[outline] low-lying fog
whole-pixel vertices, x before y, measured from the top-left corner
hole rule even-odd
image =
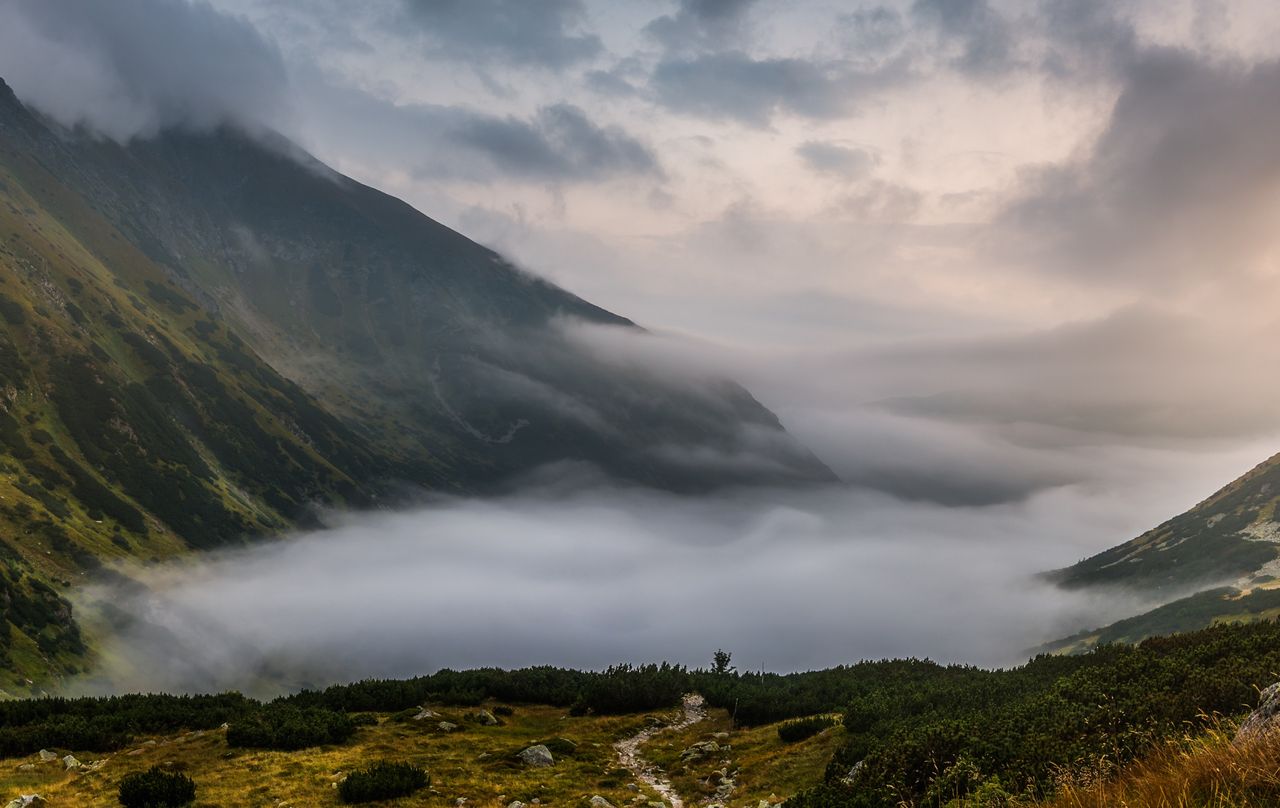
[[[730,649],[740,668],[788,671],[905,654],[994,665],[1022,662],[1030,646],[1131,611],[1135,605],[1064,593],[1032,580],[1033,573],[1077,560],[1082,535],[1115,537],[1119,503],[1071,486],[1049,489],[1017,503],[971,508],[906,501],[863,488],[833,487],[810,492],[745,490],[709,498],[685,498],[599,483],[584,487],[579,469],[530,487],[519,495],[489,500],[445,499],[406,512],[331,516],[330,528],[182,564],[142,567],[128,572],[149,591],[118,583],[83,592],[80,607],[96,602],[137,622],[114,637],[90,689],[240,689],[257,692],[371,676],[404,677],[447,667],[551,665],[595,668],[621,661],[669,660],[704,665],[716,648]]]

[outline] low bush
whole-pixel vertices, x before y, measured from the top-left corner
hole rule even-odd
[[[321,708],[302,708],[271,704],[230,724],[227,733],[227,741],[229,746],[289,751],[327,744],[343,743],[354,734],[357,725],[345,714]]]
[[[781,723],[777,730],[778,737],[785,743],[795,743],[811,737],[836,724],[836,720],[828,716],[813,716]]]
[[[192,803],[195,799],[196,787],[192,779],[184,774],[166,771],[159,767],[153,767],[147,771],[128,775],[123,778],[119,790],[119,802],[126,808],[181,808]]]
[[[351,772],[339,785],[338,792],[343,803],[362,803],[390,799],[409,795],[429,785],[431,779],[425,770],[407,763],[380,761],[366,768]]]

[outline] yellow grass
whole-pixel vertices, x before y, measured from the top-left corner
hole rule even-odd
[[[235,806],[310,808],[339,805],[335,785],[344,773],[382,759],[410,762],[425,767],[432,778],[431,788],[410,797],[378,804],[400,806],[453,805],[457,797],[466,797],[468,806],[504,806],[516,798],[527,803],[538,797],[542,805],[580,805],[597,793],[619,806],[637,796],[625,787],[633,779],[616,765],[612,741],[634,733],[645,724],[643,716],[569,718],[566,710],[548,707],[520,707],[498,727],[485,727],[463,721],[464,710],[436,707],[443,717],[419,722],[398,722],[380,714],[378,726],[363,727],[348,744],[291,752],[254,751],[228,748],[224,730],[150,738],[109,756],[75,753],[82,762],[107,757],[102,769],[84,774],[65,774],[61,762],[43,763],[36,757],[0,761],[0,805],[21,793],[39,792],[54,806],[117,806],[118,783],[127,774],[170,763],[197,781],[197,808],[228,808]],[[512,761],[513,754],[538,741],[563,737],[579,744],[573,755],[558,756],[555,767],[531,770]],[[458,724],[463,730],[446,734],[434,730],[441,719]],[[24,763],[34,763],[35,771],[18,771]]]
[[[1280,805],[1280,733],[1274,733],[1253,743],[1237,746],[1232,743],[1233,727],[1224,725],[1201,736],[1168,743],[1143,760],[1126,766],[1116,776],[1092,783],[1079,776],[1064,779],[1055,798],[1038,806],[1044,808],[1273,808]]]

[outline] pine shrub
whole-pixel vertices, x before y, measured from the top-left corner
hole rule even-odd
[[[338,786],[339,796],[344,803],[364,803],[406,796],[430,785],[430,778],[425,770],[407,763],[380,761],[366,768],[351,772]]]

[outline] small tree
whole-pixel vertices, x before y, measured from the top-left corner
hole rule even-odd
[[[713,660],[712,673],[719,675],[727,675],[732,673],[737,669],[731,665],[731,653],[717,648],[713,655]]]

